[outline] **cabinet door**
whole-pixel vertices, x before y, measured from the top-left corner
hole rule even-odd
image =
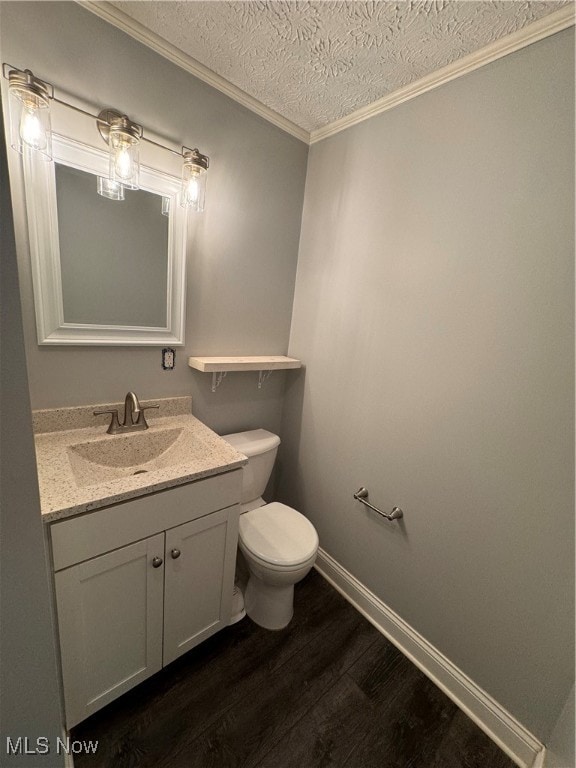
[[[166,561],[164,617],[164,665],[169,663],[230,622],[238,530],[239,507],[234,506],[166,531]]]
[[[162,533],[55,573],[55,581],[59,626],[67,728],[71,727],[160,669],[162,665],[162,639],[164,566],[153,558],[164,558],[164,534]]]

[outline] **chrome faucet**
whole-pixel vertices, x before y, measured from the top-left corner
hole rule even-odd
[[[122,424],[119,423],[118,413],[117,409],[93,411],[94,415],[111,414],[112,418],[106,433],[112,434],[116,434],[149,429],[145,418],[144,411],[150,409],[158,409],[160,405],[141,406],[135,393],[131,391],[125,396],[124,413],[124,418]]]

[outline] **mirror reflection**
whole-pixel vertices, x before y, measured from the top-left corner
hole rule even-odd
[[[168,241],[169,219],[162,213],[163,196],[143,190],[125,190],[123,200],[112,200],[97,194],[97,176],[60,163],[55,164],[57,210],[64,322],[76,324],[163,327],[167,324]]]

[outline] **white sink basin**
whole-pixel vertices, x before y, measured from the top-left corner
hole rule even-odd
[[[67,446],[67,454],[76,484],[82,486],[101,484],[131,475],[141,474],[185,463],[190,454],[190,440],[184,439],[184,428],[169,428],[167,429],[153,429],[121,435],[111,435],[106,438]]]

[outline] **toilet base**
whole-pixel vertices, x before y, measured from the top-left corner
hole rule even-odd
[[[233,589],[231,619],[230,617],[229,626],[236,623],[246,616],[246,612],[244,606],[244,597],[242,591],[236,582]]]
[[[263,628],[271,630],[279,630],[285,628],[291,621],[293,614],[294,584],[278,585],[265,583],[251,572],[245,592],[245,610],[250,619]]]

